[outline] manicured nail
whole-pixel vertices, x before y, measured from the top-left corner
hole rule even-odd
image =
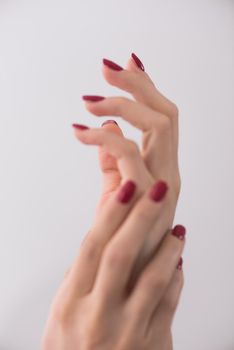
[[[183,240],[186,233],[186,228],[182,225],[177,225],[173,228],[172,232],[172,236],[173,235],[178,238],[178,239]]]
[[[86,130],[90,128],[84,125],[78,124],[72,124],[72,125],[75,129],[82,130]]]
[[[83,95],[82,98],[83,100],[88,101],[96,102],[101,101],[105,99],[106,98],[102,96],[90,95]]]
[[[124,69],[123,68],[117,64],[112,61],[109,60],[104,58],[103,60],[103,64],[107,66],[111,69],[116,71],[120,71]]]
[[[153,186],[150,193],[150,197],[152,200],[157,202],[162,200],[166,193],[168,189],[168,186],[166,182],[161,180],[160,180]]]
[[[118,201],[122,203],[128,203],[131,199],[132,198],[136,188],[136,184],[132,181],[130,180],[126,182],[120,190],[117,197]]]
[[[180,259],[178,263],[177,268],[178,270],[182,270],[183,260],[183,259],[181,256]]]
[[[132,52],[131,56],[135,62],[138,67],[143,71],[145,71],[144,65],[143,64],[139,58],[133,53]]]
[[[107,120],[103,122],[101,126],[103,126],[107,124],[114,124],[118,125],[116,121],[114,120]]]

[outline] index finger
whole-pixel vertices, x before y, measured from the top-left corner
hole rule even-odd
[[[114,62],[103,58],[103,66],[102,70],[104,77],[108,82],[110,84],[128,92],[131,93],[135,100],[143,103],[153,109],[173,119],[178,115],[178,109],[176,105],[162,94],[156,87],[154,83],[148,74],[140,69],[136,62],[139,62],[139,60],[134,53],[131,57],[127,63],[127,69],[123,69],[121,66],[118,70],[113,69]]]

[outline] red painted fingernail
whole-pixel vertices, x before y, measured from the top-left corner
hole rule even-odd
[[[83,100],[88,101],[96,102],[101,101],[105,99],[106,98],[102,96],[92,95],[83,95],[82,98]]]
[[[173,228],[172,232],[172,236],[173,235],[178,238],[178,239],[183,240],[186,233],[186,228],[182,225],[177,225]]]
[[[82,130],[86,130],[90,128],[84,125],[78,124],[72,124],[72,125],[75,129]]]
[[[104,121],[101,126],[103,126],[107,124],[114,124],[118,125],[116,121],[114,120],[106,120],[108,121]]]
[[[107,66],[111,69],[116,71],[120,71],[124,69],[123,68],[117,64],[112,61],[109,60],[104,58],[103,60],[103,64]]]
[[[120,190],[117,197],[118,201],[122,203],[128,203],[131,199],[132,198],[136,188],[136,184],[132,181],[130,180],[126,182]]]
[[[137,66],[143,71],[145,71],[144,65],[143,64],[139,58],[133,53],[132,52],[131,56],[134,60]]]
[[[183,259],[181,256],[180,259],[178,263],[177,268],[178,270],[182,270],[183,260]]]
[[[161,180],[160,179],[152,188],[150,194],[150,198],[153,200],[157,202],[162,200],[166,193],[168,189],[168,186],[166,182]]]

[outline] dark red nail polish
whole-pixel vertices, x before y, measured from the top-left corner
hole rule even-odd
[[[126,182],[120,190],[117,197],[118,201],[122,203],[128,203],[131,199],[132,198],[136,188],[136,184],[132,181],[130,180]]]
[[[145,71],[144,65],[143,64],[139,58],[133,53],[132,52],[131,56],[135,62],[138,67],[143,71]]]
[[[161,180],[155,184],[151,190],[150,194],[150,198],[155,201],[157,202],[161,200],[162,200],[166,193],[168,189],[168,186],[166,182]]]
[[[114,124],[118,125],[116,121],[114,120],[106,120],[108,121],[104,121],[101,126],[103,126],[107,124]]]
[[[183,259],[181,256],[180,259],[178,263],[177,268],[178,270],[182,270],[183,260]]]
[[[102,96],[90,95],[83,95],[82,98],[83,100],[88,101],[96,102],[101,101],[105,99],[106,98]]]
[[[178,239],[183,240],[186,233],[186,228],[182,225],[177,225],[173,228],[172,232],[172,236],[173,235],[178,238]]]
[[[124,69],[123,68],[112,61],[109,60],[104,58],[103,60],[103,64],[107,66],[111,69],[116,71],[120,71]]]
[[[78,124],[72,124],[72,125],[75,129],[82,130],[86,130],[90,128],[84,125]]]

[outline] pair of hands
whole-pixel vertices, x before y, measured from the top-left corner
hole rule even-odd
[[[184,243],[185,228],[181,225],[172,226],[181,185],[178,162],[178,111],[176,106],[159,92],[138,58],[133,53],[125,69],[108,60],[103,60],[103,74],[108,83],[132,94],[134,100],[123,97],[113,97],[83,96],[88,111],[97,116],[111,115],[121,117],[142,131],[142,149],[133,141],[125,138],[119,126],[113,121],[105,122],[101,128],[90,128],[74,123],[75,135],[83,143],[98,146],[100,165],[103,175],[103,192],[97,207],[92,225],[80,248],[78,255],[64,279],[53,301],[43,335],[42,350],[62,350],[121,349],[172,350],[171,325],[183,285],[182,254]]]

